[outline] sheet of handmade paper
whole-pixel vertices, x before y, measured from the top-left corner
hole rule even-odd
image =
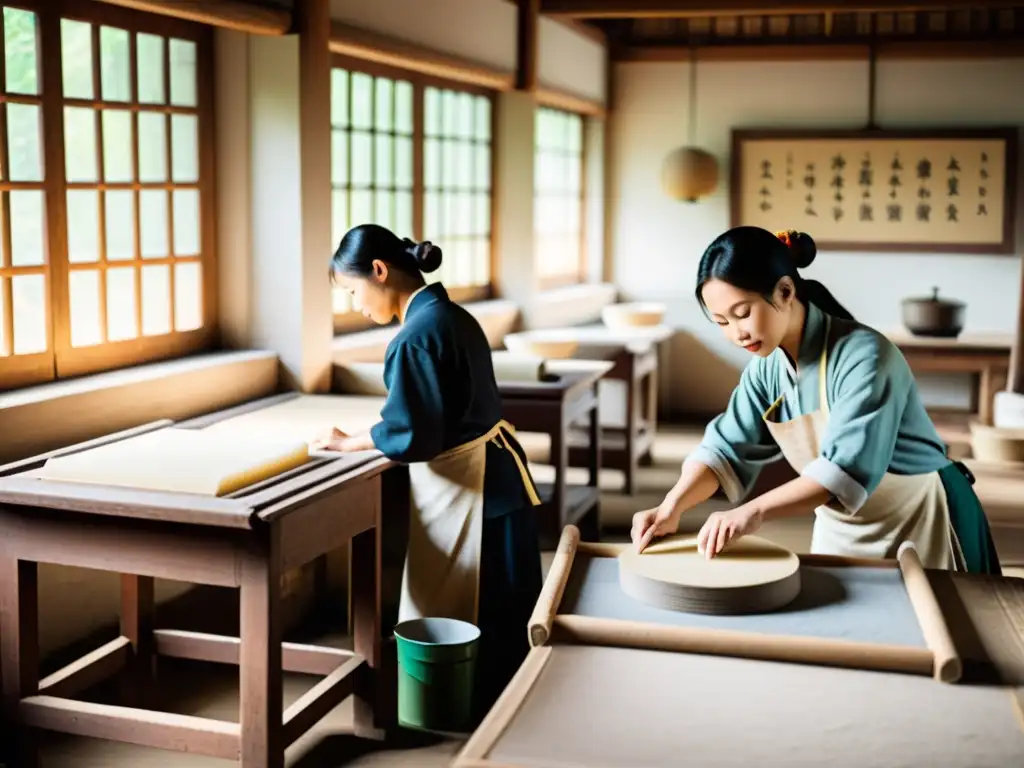
[[[1024,764],[1024,732],[1007,688],[945,684],[920,676],[642,650],[573,645],[557,646],[513,720],[487,757],[498,764],[534,768],[665,768],[669,766],[795,768],[1007,768]]]

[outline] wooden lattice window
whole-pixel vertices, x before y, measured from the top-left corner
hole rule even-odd
[[[455,300],[465,301],[488,296],[491,277],[492,96],[487,92],[441,82],[420,75],[336,57],[332,73],[332,219],[335,246],[350,227],[374,222],[415,240],[431,239],[443,248],[445,256],[441,269],[427,276],[428,280],[442,280]],[[349,294],[337,288],[332,298],[337,331],[366,327],[366,320],[353,308]]]
[[[214,280],[212,202],[211,29],[198,25],[83,0],[52,5],[42,2],[4,6],[4,92],[0,120],[6,140],[0,154],[3,173],[3,260],[0,264],[0,291],[4,331],[0,343],[0,386],[4,387],[107,369],[185,354],[208,346],[212,340]]]
[[[539,108],[536,113],[535,128],[535,171],[534,194],[535,263],[538,275],[544,284],[579,282],[584,272],[585,242],[584,215],[584,163],[583,118],[577,114],[549,108]]]

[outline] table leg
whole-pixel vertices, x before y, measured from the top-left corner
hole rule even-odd
[[[121,679],[121,695],[123,705],[146,708],[150,703],[148,694],[153,688],[152,683],[155,676],[156,655],[154,651],[153,638],[155,611],[155,580],[151,577],[122,574],[121,582],[120,632],[131,641],[133,654]]]
[[[354,702],[354,727],[357,735],[366,738],[382,739],[386,729],[394,725],[394,699],[396,695],[397,679],[392,680],[393,664],[385,664],[382,621],[383,602],[382,585],[382,562],[383,546],[382,527],[382,508],[403,505],[408,509],[408,497],[403,501],[400,497],[408,492],[404,485],[398,491],[396,485],[386,488],[382,482],[381,492],[378,496],[374,527],[355,536],[351,542],[350,567],[350,599],[352,622],[353,650],[367,659],[365,666],[357,681]]]
[[[994,398],[995,393],[993,384],[994,380],[993,372],[990,366],[986,366],[980,371],[978,386],[978,416],[981,424],[991,426],[993,422]]]
[[[554,469],[554,477],[552,495],[550,502],[554,517],[549,523],[557,541],[561,531],[564,526],[567,515],[566,473],[569,464],[568,425],[564,414],[559,414],[557,425],[549,434],[550,438],[550,461]]]
[[[602,451],[601,440],[602,433],[600,421],[600,414],[599,399],[595,399],[594,407],[589,411],[589,429],[588,468],[589,474],[588,485],[593,488],[599,488]],[[599,508],[591,510],[581,522],[581,535],[585,540],[594,541],[599,541],[601,532]]]
[[[625,440],[624,485],[623,490],[626,495],[632,496],[635,492],[635,477],[637,470],[637,436],[639,424],[639,382],[636,376],[636,357],[630,354],[629,358],[628,375],[625,380],[626,386],[626,419]]]
[[[4,556],[0,561],[0,658],[3,698],[3,717],[2,740],[3,754],[11,768],[35,768],[38,764],[37,742],[38,736],[34,729],[19,727],[18,722],[18,708],[22,698],[38,694],[39,677],[38,594],[37,564]]]
[[[658,369],[656,368],[646,374],[646,395],[645,400],[646,422],[646,428],[650,430],[652,436],[657,434],[658,408]],[[648,449],[639,459],[639,465],[644,466],[653,466],[653,458],[652,449]]]
[[[243,564],[240,600],[240,696],[241,768],[284,768],[282,671],[281,580],[279,549],[279,529],[272,525],[265,550],[249,554]]]

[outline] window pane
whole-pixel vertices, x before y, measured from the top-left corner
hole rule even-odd
[[[395,185],[397,188],[408,189],[412,188],[414,182],[413,175],[413,146],[412,139],[400,137],[395,140]]]
[[[192,256],[201,254],[200,234],[201,230],[200,197],[198,190],[192,189],[177,189],[173,193],[174,252],[176,256]]]
[[[166,265],[150,265],[142,268],[142,334],[148,336],[169,333],[172,325],[170,295],[170,267]]]
[[[138,116],[139,146],[139,181],[145,183],[159,183],[168,181],[167,154],[167,118],[164,114],[151,112],[140,112]]]
[[[356,128],[367,129],[372,128],[373,118],[373,79],[368,75],[361,73],[353,73],[351,80],[352,95],[351,114],[352,127]]]
[[[182,183],[196,183],[199,178],[198,118],[193,115],[172,115],[171,122],[172,146],[172,177],[175,182]]]
[[[43,175],[41,136],[41,115],[39,106],[27,104],[6,103],[8,129],[9,167],[8,172],[11,181],[42,181]]]
[[[138,334],[136,322],[136,312],[137,300],[135,286],[135,267],[119,267],[106,269],[106,284],[107,340],[113,342],[135,338]]]
[[[372,223],[373,213],[373,203],[372,192],[366,191],[354,191],[351,192],[351,211],[350,226],[353,227],[368,223]]]
[[[45,279],[43,275],[17,275],[12,278],[12,301],[14,322],[13,350],[16,355],[42,352],[47,350],[47,309]]]
[[[339,186],[347,185],[349,181],[348,158],[348,135],[346,131],[336,129],[332,131],[332,184]]]
[[[344,190],[335,190],[332,195],[332,221],[333,247],[336,247],[349,228],[348,219],[348,193]]]
[[[75,270],[69,274],[69,296],[71,320],[71,343],[73,347],[92,346],[103,342],[103,334],[101,316],[99,272],[94,270]]]
[[[93,62],[92,27],[89,23],[66,19],[61,19],[63,96],[68,99],[94,99],[93,76]]]
[[[143,190],[139,193],[140,213],[141,247],[141,254],[143,258],[163,258],[170,255],[168,236],[169,219],[168,214],[168,193],[162,190]]]
[[[104,193],[106,248],[106,256],[109,261],[130,260],[135,259],[135,206],[134,193],[129,190],[111,190]]]
[[[130,62],[129,35],[126,30],[103,26],[100,31],[101,90],[103,100],[124,102],[130,100]]]
[[[122,183],[134,181],[134,174],[132,116],[130,112],[125,110],[103,110],[102,117],[104,168],[104,180],[109,183]]]
[[[474,138],[480,141],[489,141],[491,134],[491,106],[490,99],[486,97],[477,97],[475,101],[475,105]]]
[[[440,188],[442,183],[441,172],[441,143],[438,139],[427,138],[424,142],[424,183],[427,188],[432,189]]]
[[[171,104],[177,106],[193,107],[197,105],[197,57],[196,44],[191,41],[176,39],[171,39],[169,43]]]
[[[441,133],[441,98],[439,89],[428,87],[425,89],[424,114],[424,129],[427,136],[438,137]]]
[[[45,259],[45,240],[44,195],[41,190],[13,190],[9,193],[10,211],[11,247],[11,262],[14,267],[43,265]]]
[[[393,127],[393,82],[386,78],[377,78],[375,82],[376,87],[375,98],[375,121],[374,128],[379,131],[391,131]]]
[[[349,102],[349,72],[335,67],[332,71],[332,92],[331,99],[332,125],[339,127],[344,127],[348,125]]]
[[[411,192],[399,192],[394,194],[395,206],[395,231],[399,236],[412,238],[413,234],[413,196]]]
[[[351,136],[351,177],[350,182],[352,186],[369,186],[372,182],[372,166],[373,160],[371,134],[356,131]]]
[[[176,331],[185,331],[198,329],[203,327],[202,277],[200,264],[192,262],[176,264],[174,273],[175,327]]]
[[[160,36],[138,32],[136,39],[138,102],[145,104],[163,104],[166,100],[164,89],[165,74],[164,69],[164,39]]]
[[[392,137],[387,134],[377,134],[376,139],[376,144],[374,157],[375,169],[375,186],[389,188],[393,186],[393,160],[394,146]]]
[[[375,195],[375,205],[374,222],[384,227],[394,230],[393,211],[393,194],[389,191],[377,191]]]
[[[395,86],[395,131],[402,134],[410,135],[414,132],[413,119],[413,105],[414,93],[411,83],[404,81],[398,81]]]
[[[81,190],[75,189],[67,191],[68,258],[71,263],[85,263],[99,261],[99,193],[94,190]]]
[[[39,81],[37,23],[36,15],[31,12],[6,6],[3,11],[6,79],[5,77],[6,90],[10,93],[35,95],[39,93]]]
[[[68,182],[94,182],[98,180],[96,114],[94,110],[86,108],[65,107],[64,114],[65,153],[66,177]]]

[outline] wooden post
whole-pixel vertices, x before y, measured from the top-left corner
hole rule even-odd
[[[518,0],[517,35],[517,56],[516,89],[532,93],[536,93],[538,86],[538,40],[539,34],[540,0]]]

